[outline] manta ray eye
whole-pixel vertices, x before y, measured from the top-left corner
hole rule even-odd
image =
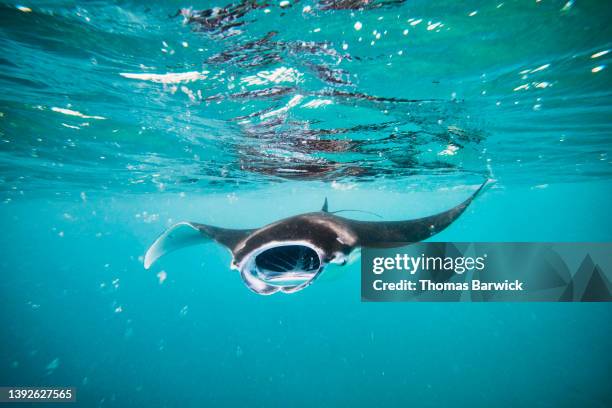
[[[287,245],[270,248],[260,253],[255,257],[254,264],[257,276],[263,281],[269,284],[282,286],[293,285],[299,285],[309,281],[314,278],[321,268],[321,261],[317,252],[313,249],[307,246],[301,245]]]

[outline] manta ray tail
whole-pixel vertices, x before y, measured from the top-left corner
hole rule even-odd
[[[324,201],[323,207],[322,207],[321,211],[324,212],[328,212],[328,201],[327,196]]]
[[[152,264],[158,259],[164,255],[173,251],[191,246],[208,242],[212,240],[216,241],[226,246],[231,250],[244,238],[253,231],[251,230],[246,230],[228,229],[190,222],[179,222],[168,229],[161,235],[156,240],[149,248],[146,253],[144,259],[144,265],[145,269],[149,269]]]

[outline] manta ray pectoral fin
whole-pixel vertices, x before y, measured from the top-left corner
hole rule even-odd
[[[485,180],[480,186],[471,196],[462,203],[451,209],[441,213],[434,215],[417,219],[402,221],[373,222],[369,221],[359,221],[347,219],[343,219],[349,227],[357,236],[358,245],[368,247],[395,246],[392,244],[401,244],[419,242],[432,236],[446,228],[460,216],[474,199],[491,180]]]
[[[194,245],[201,244],[214,240],[226,246],[231,250],[243,239],[250,234],[253,230],[246,230],[228,229],[190,222],[179,222],[168,229],[161,235],[156,240],[149,248],[146,253],[144,259],[144,265],[145,269],[149,269],[154,262],[165,254]]]

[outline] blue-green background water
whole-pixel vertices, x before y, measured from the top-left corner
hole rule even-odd
[[[611,148],[610,7],[603,1],[543,1],[359,3],[305,1],[210,11],[221,19],[202,19],[200,10],[227,6],[222,2],[79,2],[44,1],[0,6],[0,29],[0,249],[0,385],[77,386],[80,406],[121,407],[162,406],[481,406],[604,407],[612,405],[611,308],[609,304],[361,304],[358,264],[329,268],[315,284],[294,295],[259,296],[249,291],[229,265],[229,251],[213,244],[175,252],[145,272],[141,256],[155,237],[174,221],[189,220],[231,227],[256,227],[285,216],[318,209],[327,195],[331,210],[347,208],[374,211],[390,220],[431,214],[459,203],[484,176],[497,180],[456,223],[433,239],[452,241],[611,241]]]

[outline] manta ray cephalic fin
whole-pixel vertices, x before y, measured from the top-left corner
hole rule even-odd
[[[183,221],[173,225],[158,237],[146,252],[144,259],[144,265],[145,269],[149,269],[152,264],[158,259],[167,254],[176,250],[199,244],[203,244],[214,240],[228,247],[232,252],[236,245],[243,239],[250,234],[253,230],[226,229],[192,222]]]

